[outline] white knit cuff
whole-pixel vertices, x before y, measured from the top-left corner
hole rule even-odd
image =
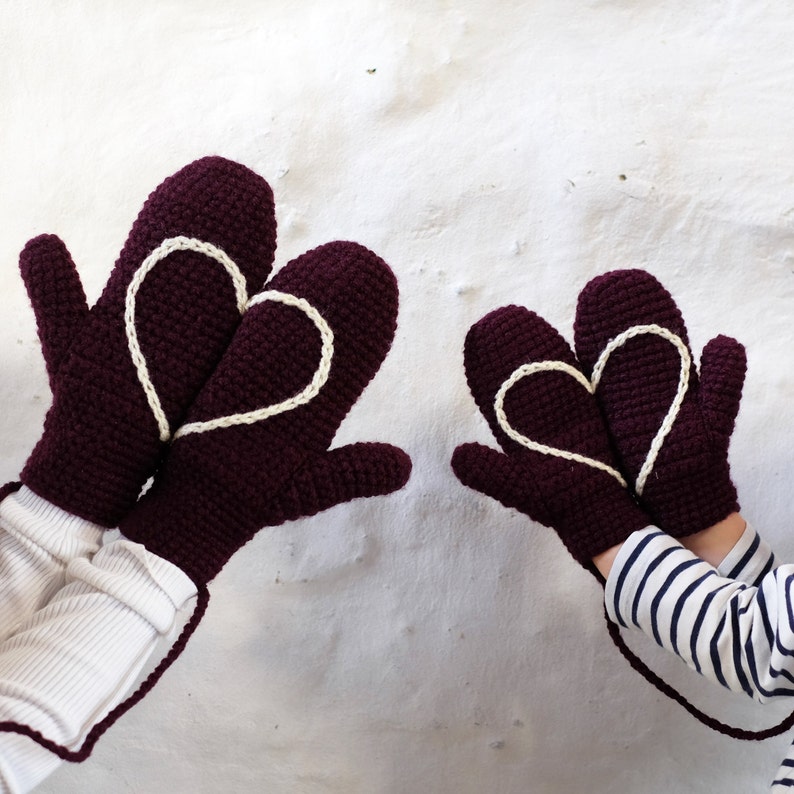
[[[64,564],[77,557],[87,557],[95,553],[100,545],[104,529],[100,526],[71,514],[45,500],[23,485],[20,489],[9,494],[0,504],[0,522],[7,532],[17,538],[23,545],[36,551],[42,549]]]
[[[79,581],[98,591],[106,593],[122,604],[130,608],[152,625],[159,634],[168,634],[174,626],[176,615],[197,592],[195,585],[186,574],[173,564],[146,550],[144,546],[122,537],[102,547],[91,560],[80,558],[73,560],[67,568],[67,582]]]

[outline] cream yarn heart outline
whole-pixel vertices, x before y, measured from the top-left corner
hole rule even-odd
[[[223,250],[212,244],[195,238],[179,236],[166,239],[147,256],[137,270],[128,286],[125,298],[125,327],[131,359],[153,415],[158,425],[160,441],[167,442],[171,436],[170,426],[151,378],[145,357],[142,353],[135,324],[135,318],[137,294],[144,280],[155,266],[169,255],[177,251],[192,251],[203,254],[222,265],[229,275],[234,286],[238,310],[241,315],[245,312],[248,298],[245,278],[237,265]]]
[[[296,408],[307,403],[316,396],[329,377],[334,350],[334,336],[331,328],[316,308],[303,298],[275,290],[269,290],[256,294],[248,304],[248,308],[266,301],[273,301],[298,308],[314,323],[321,335],[322,346],[319,364],[310,383],[297,394],[281,402],[250,411],[232,414],[205,421],[187,423],[179,428],[174,435],[174,439],[193,433],[202,433],[215,429],[244,424],[252,424]]]
[[[624,487],[628,487],[625,479],[616,469],[594,458],[534,441],[523,435],[510,425],[504,409],[504,400],[508,391],[523,378],[540,372],[559,371],[569,375],[593,395],[594,389],[591,383],[581,371],[563,361],[549,361],[535,362],[523,365],[516,369],[502,385],[496,394],[494,407],[498,423],[504,432],[513,440],[530,450],[584,464],[605,472],[615,478]]]
[[[603,350],[594,367],[591,379],[587,378],[581,371],[563,361],[551,361],[535,362],[518,367],[501,386],[495,397],[494,407],[498,424],[509,437],[527,449],[581,463],[606,472],[617,480],[624,487],[628,487],[625,479],[616,469],[598,460],[570,451],[539,443],[523,435],[510,425],[504,409],[504,400],[508,390],[525,377],[544,371],[561,371],[572,377],[593,396],[603,376],[603,371],[612,353],[631,339],[643,335],[656,335],[670,342],[678,351],[681,363],[676,394],[650,446],[634,486],[637,495],[641,496],[666,438],[673,426],[688,390],[691,365],[691,357],[685,344],[679,336],[658,324],[635,325],[612,339]]]
[[[297,394],[281,402],[250,411],[220,417],[210,420],[183,424],[173,435],[174,440],[182,436],[242,424],[251,424],[306,404],[317,395],[329,377],[334,350],[334,336],[331,328],[316,308],[304,299],[278,290],[264,290],[248,300],[246,280],[236,263],[219,247],[195,238],[179,236],[166,239],[146,257],[135,273],[126,291],[124,321],[131,359],[153,415],[157,423],[161,442],[165,442],[172,438],[169,423],[150,375],[147,363],[139,342],[135,321],[137,295],[144,280],[155,266],[173,252],[188,250],[203,254],[222,265],[232,279],[238,310],[241,315],[253,306],[266,301],[277,302],[297,308],[309,317],[320,333],[322,345],[320,361],[311,382]]]
[[[656,335],[670,342],[678,351],[681,364],[676,394],[652,442],[634,485],[636,495],[641,496],[648,478],[652,471],[659,453],[667,436],[673,427],[688,389],[691,366],[691,356],[686,345],[680,337],[669,330],[657,324],[635,325],[623,332],[609,342],[600,355],[594,367],[591,379],[594,391],[598,387],[606,364],[612,353],[631,339],[641,335]]]

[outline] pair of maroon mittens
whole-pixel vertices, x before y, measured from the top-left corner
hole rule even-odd
[[[41,439],[24,467],[20,480],[36,493],[70,513],[107,527],[120,526],[124,535],[179,566],[200,586],[210,581],[239,546],[261,527],[308,515],[355,497],[389,493],[405,484],[411,463],[403,451],[384,444],[358,444],[327,452],[337,428],[387,354],[395,331],[398,297],[395,277],[379,257],[356,243],[336,242],[319,247],[288,264],[267,284],[267,300],[255,302],[242,314],[246,298],[261,288],[271,269],[275,246],[275,222],[272,192],[265,181],[247,168],[216,156],[194,162],[166,180],[149,198],[136,221],[104,292],[92,310],[87,309],[77,273],[62,242],[53,236],[36,237],[22,252],[21,268],[35,310],[54,398]],[[281,300],[283,293],[302,300],[317,311],[332,333],[330,370],[316,397],[264,422],[244,419],[231,426],[183,435],[165,445],[180,425],[243,414],[290,399],[307,387],[321,363],[322,335],[304,307]],[[224,252],[239,269],[243,282],[243,307],[223,258]],[[147,270],[146,258],[168,240],[182,240]],[[130,324],[146,371],[143,377],[131,353]],[[163,435],[149,395],[153,393],[168,423]],[[152,489],[138,502],[142,486],[157,471]],[[221,253],[208,254],[206,243]]]
[[[693,362],[682,377],[682,360],[691,359],[684,322],[670,294],[648,272],[623,269],[595,278],[580,293],[575,326],[576,354],[546,320],[523,308],[511,305],[490,313],[469,329],[464,350],[466,375],[472,394],[502,448],[502,452],[475,443],[456,448],[451,464],[460,481],[556,530],[573,556],[590,570],[593,557],[626,539],[634,531],[654,522],[676,538],[703,530],[739,509],[727,462],[728,446],[738,410],[746,366],[743,346],[723,335],[711,340],[702,353],[700,378]],[[678,394],[680,403],[640,493],[633,493],[648,456]],[[602,359],[612,340],[620,342]],[[503,410],[499,413],[497,399],[501,389]]]
[[[451,462],[456,476],[465,484],[555,529],[574,558],[601,579],[591,559],[626,539],[631,533],[653,523],[678,538],[709,528],[738,509],[737,495],[728,470],[728,448],[740,402],[746,367],[744,347],[724,335],[712,339],[703,350],[699,377],[692,360],[683,319],[671,296],[652,275],[640,270],[621,270],[595,278],[580,292],[575,323],[575,354],[557,331],[538,315],[513,305],[489,313],[469,330],[463,351],[469,388],[503,451],[477,444],[465,444],[456,448]],[[776,736],[794,726],[794,714],[767,730],[751,731],[735,728],[706,715],[652,671],[625,644],[616,625],[607,620],[610,636],[633,668],[707,727],[738,739],[757,740]]]
[[[339,425],[386,357],[396,328],[398,293],[395,277],[381,258],[354,242],[333,242],[312,250],[286,265],[249,304],[247,298],[262,287],[272,267],[276,233],[272,192],[265,181],[247,168],[216,156],[195,161],[164,181],[150,196],[137,219],[100,299],[89,311],[76,270],[63,242],[51,235],[32,239],[21,255],[21,271],[33,303],[53,395],[42,436],[20,475],[23,483],[40,496],[68,512],[107,527],[119,526],[123,534],[182,569],[199,588],[199,605],[177,644],[141,689],[94,728],[78,751],[60,747],[25,726],[7,724],[1,728],[24,733],[65,759],[83,760],[106,728],[150,689],[184,646],[207,606],[207,586],[235,551],[261,528],[312,514],[353,498],[391,493],[406,483],[412,465],[404,451],[386,444],[361,443],[328,450]],[[138,500],[143,486],[154,475],[152,487]]]

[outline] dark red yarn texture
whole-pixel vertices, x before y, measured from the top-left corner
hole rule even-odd
[[[380,366],[390,347],[396,326],[398,294],[394,275],[379,257],[356,243],[336,242],[314,249],[285,266],[266,287],[305,299],[318,310],[334,332],[334,354],[328,381],[309,403],[254,424],[221,428],[176,438],[152,488],[120,525],[123,533],[179,567],[198,584],[210,582],[233,553],[261,528],[312,514],[352,498],[390,493],[407,482],[411,462],[405,452],[385,444],[358,444],[327,451],[341,422]],[[321,335],[310,319],[298,308],[267,302],[251,306],[220,364],[190,410],[187,421],[202,421],[272,405],[294,396],[309,384],[321,359]]]
[[[57,391],[57,373],[72,343],[81,330],[89,314],[89,309],[79,275],[70,253],[63,242],[55,235],[43,235],[29,241],[22,253],[20,262],[21,272],[36,317],[40,342],[52,393]]]
[[[530,450],[509,438],[497,423],[493,400],[502,383],[521,365],[534,362],[561,361],[578,368],[573,351],[557,331],[536,314],[519,306],[507,306],[488,314],[470,329],[464,345],[464,363],[471,394],[505,453],[477,444],[463,444],[454,451],[452,469],[463,483],[557,531],[571,554],[590,570],[592,557],[625,539],[632,532],[650,523],[624,487],[610,474],[581,463]],[[575,453],[615,466],[605,427],[593,396],[569,375],[561,372],[540,372],[521,379],[505,396],[505,413],[512,427],[531,440]]]
[[[36,493],[69,512],[105,526],[114,526],[135,502],[164,451],[157,426],[131,360],[124,325],[124,306],[127,287],[142,261],[168,237],[191,236],[220,247],[235,261],[247,279],[249,293],[257,291],[271,270],[276,238],[273,195],[265,180],[243,166],[216,156],[195,161],[167,179],[149,196],[134,225],[100,299],[88,314],[74,266],[62,242],[52,235],[33,239],[22,252],[20,266],[37,316],[41,340],[54,392],[42,437],[25,466],[20,479]],[[197,252],[175,252],[156,265],[142,285],[137,297],[136,327],[153,382],[173,430],[180,423],[191,402],[220,359],[241,320],[231,279],[220,264]]]
[[[661,450],[640,500],[659,527],[677,538],[694,533],[717,523],[739,507],[728,464],[728,447],[740,401],[746,365],[744,348],[736,341],[720,335],[704,348],[699,381],[694,360],[690,372],[689,390],[679,414]],[[622,467],[633,483],[673,399],[679,382],[680,360],[678,352],[668,341],[652,336],[636,337],[611,354],[596,394]],[[575,348],[581,365],[588,376],[608,342],[633,325],[657,324],[677,334],[688,345],[687,333],[681,313],[667,290],[649,273],[639,270],[620,270],[593,279],[580,294],[575,321]]]

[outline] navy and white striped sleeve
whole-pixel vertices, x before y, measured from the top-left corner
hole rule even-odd
[[[642,630],[662,646],[679,655],[690,667],[733,691],[742,692],[762,702],[774,697],[794,694],[794,565],[777,566],[771,549],[750,526],[717,569],[704,562],[660,530],[651,527],[631,535],[618,554],[606,584],[606,605],[610,618],[620,625]],[[794,791],[794,746],[790,747],[769,790],[773,792]]]
[[[733,548],[717,568],[717,572],[723,577],[757,586],[765,575],[771,571],[776,565],[774,554],[769,546],[749,524],[743,534]]]
[[[624,544],[616,559],[606,585],[606,604],[610,618],[621,626],[640,629],[660,645],[677,654],[691,667],[713,681],[763,702],[775,697],[794,695],[794,565],[775,567],[772,553],[751,529],[718,570],[701,560],[659,529],[651,527],[633,534]],[[752,584],[726,577],[720,573],[742,573]]]
[[[770,792],[790,792],[794,791],[794,746],[790,746],[787,754],[781,763],[777,774],[770,788]]]

